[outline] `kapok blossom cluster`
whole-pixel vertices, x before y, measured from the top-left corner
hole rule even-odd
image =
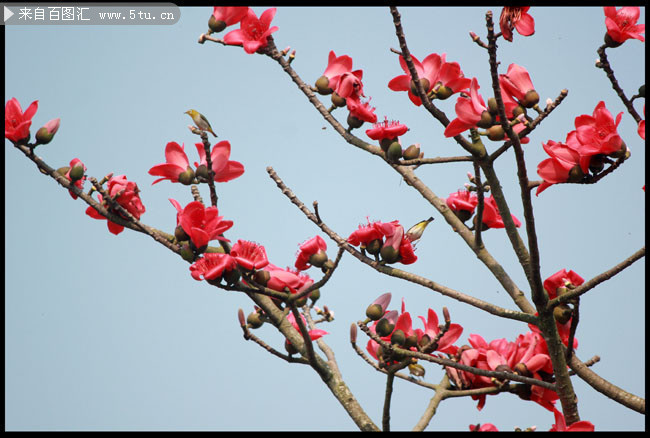
[[[375,256],[379,260],[380,256],[382,261],[389,264],[399,262],[406,265],[414,263],[417,259],[411,241],[406,234],[402,225],[396,220],[386,223],[378,221],[370,223],[359,225],[358,229],[351,233],[347,240],[351,245],[360,246],[361,250]]]

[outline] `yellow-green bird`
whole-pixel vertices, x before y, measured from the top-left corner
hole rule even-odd
[[[409,229],[406,233],[406,235],[412,243],[413,242],[419,239],[422,235],[427,225],[435,219],[431,216],[429,219],[420,221]]]
[[[196,126],[201,130],[209,132],[215,137],[218,137],[213,131],[211,127],[209,122],[206,117],[194,109],[187,110],[184,114],[188,114],[192,119]]]

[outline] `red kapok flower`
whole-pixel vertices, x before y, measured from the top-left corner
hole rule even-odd
[[[247,15],[249,7],[245,6],[215,6],[212,15],[217,23],[216,26],[222,30],[229,26],[233,25],[240,22]]]
[[[506,74],[499,75],[499,81],[503,91],[504,89],[507,94],[517,100],[526,108],[530,108],[539,102],[539,96],[533,85],[528,72],[525,68],[513,63],[509,65],[508,69]]]
[[[605,21],[607,29],[607,34],[613,40],[618,43],[622,43],[629,39],[637,39],[644,42],[644,38],[641,34],[645,32],[645,24],[636,25],[640,15],[640,7],[623,7],[617,11],[615,7],[604,7]]]
[[[137,219],[146,211],[139,197],[139,189],[136,183],[128,180],[125,175],[118,175],[110,178],[107,184],[107,189],[109,196],[115,199],[115,201]],[[107,225],[110,232],[116,235],[121,233],[124,229],[124,226],[118,224],[108,220]],[[86,209],[86,214],[95,219],[103,220],[107,219],[91,206]],[[106,203],[103,202],[102,195],[98,195],[98,201],[104,205],[109,211],[120,216],[124,216],[120,212],[115,210]]]
[[[204,247],[212,240],[229,241],[222,234],[233,226],[233,222],[228,220],[222,220],[224,216],[220,216],[217,207],[206,207],[199,201],[189,202],[177,218],[179,223],[197,249]]]
[[[480,120],[482,115],[487,109],[484,100],[478,92],[479,86],[476,78],[472,78],[470,88],[470,98],[460,96],[456,102],[455,109],[458,118],[451,121],[444,131],[445,137],[453,137],[463,132],[468,129],[475,127]]]
[[[317,235],[300,245],[295,264],[296,269],[301,270],[305,270],[313,265],[319,267],[327,260],[327,256],[325,252],[327,249],[327,244],[321,237]],[[312,256],[318,256],[320,258],[324,257],[323,261],[312,259]]]
[[[350,115],[360,120],[371,123],[376,123],[377,117],[375,113],[374,114],[375,108],[369,106],[370,99],[367,101],[362,103],[358,97],[353,94],[346,99],[347,107],[349,111]]]
[[[547,188],[553,184],[565,182],[575,178],[577,180],[581,179],[584,174],[580,166],[580,161],[581,157],[579,153],[565,144],[550,140],[546,143],[542,144],[544,149],[550,157],[544,160],[538,164],[537,171],[538,175],[544,180],[538,187],[536,191],[536,197]]]
[[[87,167],[77,158],[72,159],[69,164],[69,169],[64,176],[69,180],[72,181],[70,174],[74,167],[79,167],[80,165],[83,169],[84,174]],[[74,184],[78,189],[83,190],[83,185],[86,179],[86,175],[83,175],[82,178],[75,180]],[[69,190],[69,194],[73,199],[77,199],[78,196]]]
[[[401,135],[405,134],[408,130],[408,127],[405,125],[393,120],[389,122],[386,116],[384,122],[377,123],[373,125],[373,128],[366,130],[366,134],[372,139],[381,141],[383,139],[394,139]]]
[[[473,214],[477,204],[478,204],[478,198],[476,194],[466,190],[460,190],[449,195],[445,201],[448,207],[464,222]]]
[[[505,228],[504,222],[500,213],[497,206],[496,200],[491,196],[484,198],[484,205],[483,216],[482,220],[483,224],[491,228]],[[516,227],[521,227],[521,222],[513,215],[511,215],[514,223]]]
[[[212,168],[214,172],[214,182],[225,182],[230,181],[240,176],[244,173],[244,167],[240,162],[229,160],[231,149],[230,142],[225,140],[219,142],[212,147],[211,154]],[[207,167],[207,163],[205,149],[203,143],[195,143],[200,159],[200,164],[195,162],[195,166],[203,165]]]
[[[231,271],[237,268],[237,263],[235,259],[228,254],[218,253],[206,253],[199,259],[190,266],[191,275],[196,281],[207,280],[218,280],[222,277],[224,273]]]
[[[528,6],[524,7],[504,7],[501,13],[500,20],[499,22],[502,35],[508,41],[512,42],[512,30],[516,29],[518,33],[524,36],[529,36],[534,34],[535,28],[534,30],[535,23],[533,17],[527,11],[531,8]]]
[[[190,169],[188,158],[184,151],[184,144],[180,145],[175,142],[168,142],[165,149],[165,153],[166,163],[159,164],[152,167],[148,172],[150,175],[163,177],[154,181],[152,185],[164,180],[169,179],[173,183],[179,182],[179,176]]]
[[[263,268],[269,263],[264,246],[249,241],[239,240],[233,245],[230,254],[235,260],[239,266],[247,270],[255,270]]]
[[[448,331],[442,336],[438,342],[438,346],[436,350],[443,353],[456,354],[458,350],[457,346],[453,345],[462,334],[463,329],[462,325],[451,323]],[[440,331],[438,316],[434,310],[429,308],[426,321],[423,316],[419,316],[425,327],[424,333],[432,340],[436,338]]]
[[[566,421],[564,415],[558,409],[554,409],[555,422],[548,431],[557,432],[571,431],[584,432],[592,432],[595,430],[595,426],[591,422],[583,420],[574,423],[568,426],[566,425]]]
[[[279,29],[277,26],[269,27],[276,12],[276,8],[270,8],[263,12],[259,19],[253,10],[249,8],[245,17],[241,20],[240,29],[233,30],[224,36],[224,43],[231,45],[242,45],[246,53],[252,54],[261,49],[266,47],[268,43],[268,38],[271,34]]]
[[[344,55],[337,57],[332,49],[328,56],[328,64],[322,76],[325,76],[328,80],[328,87],[333,91],[336,89],[340,76],[344,74],[352,71],[353,60],[350,56]]]
[[[470,425],[469,426],[469,430],[473,432],[499,432],[498,428],[494,425],[491,423],[482,423],[484,424]]]
[[[369,219],[367,225],[359,225],[358,229],[351,233],[347,240],[350,244],[355,246],[359,246],[364,249],[372,242],[379,239],[380,241],[383,237],[381,231],[374,226],[374,222],[370,224]]]
[[[415,56],[411,55],[419,79],[426,94],[430,92],[436,84],[441,66],[445,61],[445,54],[441,55],[434,53],[424,58],[421,63]],[[410,99],[415,105],[419,106],[422,104],[420,98],[412,90],[412,78],[405,60],[400,55],[399,62],[401,67],[406,75],[397,76],[389,81],[388,88],[394,91],[407,91]]]
[[[584,283],[584,279],[578,274],[571,270],[567,272],[564,268],[546,279],[543,284],[544,288],[548,292],[549,299],[553,299],[558,296],[557,292],[558,288],[565,287],[573,287],[578,286]]]
[[[605,106],[604,101],[600,101],[595,108],[592,115],[583,115],[579,116],[575,119],[575,123],[577,134],[577,139],[580,144],[578,152],[583,156],[589,156],[599,154],[608,154],[617,152],[621,149],[623,142],[617,131],[623,112],[619,113],[615,120]]]
[[[308,331],[311,340],[316,340],[325,335],[330,334],[322,329],[314,329]],[[292,312],[287,315],[287,319],[298,332],[300,332],[300,329],[294,316]],[[301,314],[301,320],[302,318],[303,325],[307,326],[305,318]]]
[[[14,143],[28,138],[30,134],[29,129],[31,125],[32,119],[36,112],[38,107],[38,99],[31,103],[25,112],[23,112],[21,106],[16,98],[12,98],[6,103],[5,110],[5,137]]]

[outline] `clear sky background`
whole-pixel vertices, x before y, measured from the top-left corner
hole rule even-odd
[[[247,54],[240,48],[196,41],[206,29],[212,7],[181,8],[181,18],[174,26],[14,26],[5,28],[5,101],[16,96],[25,110],[32,100],[40,100],[31,131],[60,116],[62,125],[53,142],[36,150],[55,169],[79,157],[97,179],[112,171],[138,183],[147,212],[140,218],[147,224],[171,233],[177,217],[170,196],[185,205],[192,199],[187,187],[165,181],[154,186],[147,170],[164,161],[164,147],[169,140],[184,143],[191,162],[198,160],[186,110],[193,107],[207,116],[220,139],[232,142],[232,159],[243,163],[247,171],[240,178],[217,186],[220,214],[235,223],[226,237],[256,241],[264,245],[272,264],[292,266],[299,243],[318,234],[327,240],[329,257],[335,257],[337,247],[279,191],[264,169],[270,165],[308,207],[317,199],[322,219],[340,235],[346,236],[367,220],[398,221],[407,227],[432,215],[436,219],[417,246],[418,261],[404,269],[500,306],[515,309],[508,296],[442,217],[382,161],[344,142],[321,117],[276,62],[265,56]],[[73,199],[5,140],[5,421],[7,430],[356,430],[355,425],[311,368],[281,361],[242,337],[236,310],[253,311],[252,303],[244,296],[192,280],[186,262],[142,234],[126,230],[116,237],[108,232],[106,224],[85,215],[86,203]],[[565,267],[589,280],[623,260],[645,245],[645,145],[626,111],[619,129],[633,156],[597,185],[556,185],[533,199],[543,279]],[[443,127],[422,108],[387,87],[389,80],[403,73],[391,48],[399,47],[388,8],[279,8],[273,23],[281,29],[273,34],[278,47],[297,49],[293,68],[310,85],[325,71],[329,51],[352,56],[355,69],[363,69],[364,90],[380,118],[398,119],[410,127],[402,143],[420,143],[426,157],[466,155],[455,142],[442,136]],[[530,177],[537,180],[536,165],[547,157],[540,144],[549,140],[564,141],[577,116],[591,113],[601,99],[614,115],[624,110],[603,71],[593,67],[605,32],[603,8],[539,8],[530,9],[536,23],[534,37],[515,35],[513,44],[499,39],[500,73],[514,62],[527,68],[543,102],[566,88],[570,92],[562,105],[534,131],[524,149]],[[380,426],[385,380],[349,348],[349,324],[364,318],[366,306],[382,293],[393,293],[392,309],[399,309],[402,296],[412,317],[448,306],[453,322],[463,325],[462,346],[470,334],[512,340],[529,329],[525,324],[494,317],[423,288],[378,274],[347,254],[319,299],[336,313],[334,322],[323,326],[347,384],[375,422]],[[598,354],[602,359],[593,370],[620,387],[645,398],[645,262],[644,258],[581,298],[578,355],[584,361]],[[420,59],[435,51],[460,64],[466,76],[477,78],[485,100],[491,90],[487,52],[470,41],[469,30],[486,40],[485,13],[490,8],[498,21],[501,7],[400,8],[409,48]],[[554,421],[552,412],[508,394],[489,396],[482,412],[467,398],[443,401],[427,430],[467,430],[469,424],[491,422],[501,430],[534,426],[547,431]],[[575,377],[581,419],[592,421],[598,430],[645,430],[645,417],[608,399]],[[434,393],[398,378],[393,394],[392,430],[413,428]],[[644,81],[645,45],[632,39],[607,54],[623,88],[630,97]],[[416,173],[441,198],[463,187],[471,163],[421,166]],[[529,288],[503,229],[484,232],[485,244],[524,292]],[[512,152],[501,157],[496,165],[512,212],[524,222]],[[255,333],[281,351],[283,339],[266,325]],[[426,363],[426,382],[439,383],[441,368]],[[452,119],[456,96],[437,105]],[[333,114],[343,122],[348,112],[340,108]],[[368,142],[365,125],[354,133]],[[485,141],[490,152],[500,144]],[[320,271],[307,271],[318,280]],[[640,114],[644,102],[635,102]]]

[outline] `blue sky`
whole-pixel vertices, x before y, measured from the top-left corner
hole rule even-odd
[[[504,291],[432,207],[383,162],[345,143],[317,113],[281,68],[269,58],[212,43],[196,44],[213,8],[181,8],[181,18],[174,26],[9,26],[5,28],[5,101],[15,96],[24,107],[39,99],[34,129],[59,116],[62,125],[54,141],[35,150],[55,169],[79,157],[97,179],[112,171],[138,183],[147,211],[141,220],[154,227],[171,232],[177,214],[168,197],[186,205],[192,198],[186,186],[164,182],[154,185],[147,169],[164,161],[164,147],[169,140],[184,143],[191,162],[197,160],[186,110],[194,107],[207,116],[220,139],[232,142],[231,158],[245,165],[243,177],[217,186],[220,214],[235,223],[226,237],[263,243],[273,264],[292,266],[298,245],[319,232],[280,192],[264,170],[270,165],[305,204],[318,200],[322,219],[344,237],[366,220],[399,221],[406,227],[431,215],[436,219],[417,246],[418,261],[406,269],[502,307],[515,308]],[[355,430],[355,425],[311,369],[281,361],[241,337],[236,309],[253,310],[245,296],[192,280],[186,263],[148,237],[128,230],[114,237],[103,222],[87,217],[83,201],[75,201],[5,140],[5,421],[7,430]],[[632,153],[630,161],[596,185],[556,185],[533,199],[543,279],[565,267],[589,279],[625,259],[645,244],[645,146],[631,117],[625,112],[619,130]],[[426,157],[464,155],[455,142],[442,136],[443,127],[403,94],[388,90],[387,81],[402,73],[392,48],[399,48],[388,8],[280,8],[274,18],[276,46],[298,51],[292,66],[311,85],[325,70],[329,50],[353,57],[355,69],[363,69],[364,90],[380,118],[398,119],[411,128],[401,141],[420,144]],[[531,179],[539,162],[547,157],[540,144],[549,140],[564,141],[578,115],[590,114],[601,99],[614,115],[625,110],[602,71],[593,67],[605,32],[603,8],[531,8],[536,24],[536,35],[499,43],[500,73],[514,62],[527,68],[543,103],[568,88],[568,99],[531,134],[525,153]],[[334,350],[346,382],[376,424],[380,424],[385,381],[348,347],[349,324],[363,318],[367,305],[385,291],[394,294],[391,308],[398,309],[403,296],[413,317],[448,306],[453,321],[465,327],[458,344],[466,343],[468,334],[512,340],[529,329],[522,323],[500,320],[423,288],[378,274],[347,254],[319,300],[336,313],[325,340]],[[613,383],[637,395],[645,397],[645,259],[582,297],[577,353],[582,360],[601,356],[594,370]],[[469,30],[485,39],[485,8],[399,8],[411,52],[420,59],[431,53],[447,53],[447,60],[459,62],[466,76],[477,78],[485,98],[490,89],[487,53],[469,40]],[[554,416],[537,405],[508,394],[489,398],[482,412],[469,398],[444,401],[428,430],[466,430],[469,424],[491,422],[501,430],[532,426],[548,431]],[[645,417],[610,401],[575,377],[581,417],[594,423],[598,430],[645,430]],[[644,81],[645,46],[632,39],[607,53],[622,87],[630,97]],[[433,393],[398,380],[393,399],[392,430],[412,429]],[[470,163],[422,166],[416,173],[441,198],[463,187]],[[523,291],[527,290],[525,277],[502,229],[484,232],[485,244]],[[523,221],[513,155],[505,153],[496,166],[513,213]],[[282,338],[266,325],[255,334],[282,350]],[[425,381],[438,383],[442,370],[428,365]],[[455,97],[438,105],[452,119]],[[330,258],[336,254],[336,244],[321,233],[328,244]],[[366,125],[353,132],[367,142]],[[342,121],[348,114],[340,109],[333,114]],[[487,141],[489,151],[499,146]]]

